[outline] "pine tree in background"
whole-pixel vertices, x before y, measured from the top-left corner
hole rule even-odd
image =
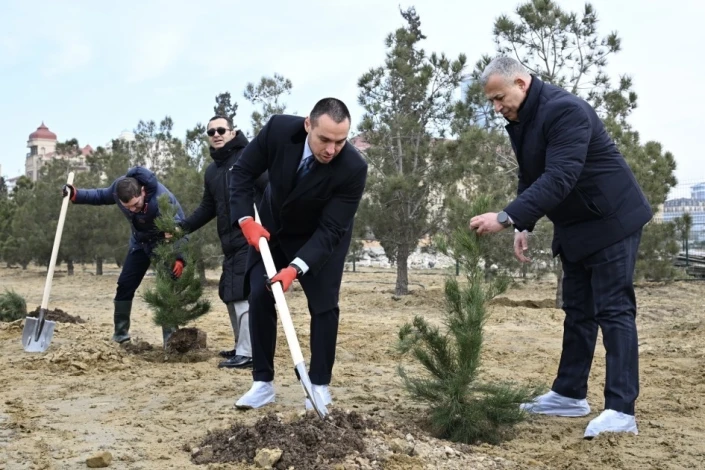
[[[479,237],[464,227],[455,231],[452,236],[438,241],[439,250],[459,260],[465,272],[467,283],[460,284],[454,276],[449,276],[445,283],[446,311],[444,321],[447,332],[431,325],[422,316],[416,316],[411,324],[404,324],[399,333],[399,349],[404,354],[411,352],[413,356],[428,372],[424,376],[412,377],[400,366],[399,372],[409,393],[414,400],[428,404],[432,430],[440,438],[466,443],[487,442],[497,444],[512,426],[524,420],[527,414],[518,408],[521,403],[529,401],[539,394],[540,390],[503,383],[487,383],[479,380],[484,325],[487,319],[486,302],[508,289],[510,278],[500,272],[488,281],[482,266],[484,249],[492,237]],[[478,198],[472,205],[472,213],[479,214],[490,211],[490,198]]]
[[[158,200],[161,215],[155,221],[158,228],[165,233],[173,234],[172,238],[161,242],[154,250],[155,286],[145,291],[143,298],[153,311],[153,319],[156,325],[167,328],[174,328],[181,327],[210,311],[211,305],[209,300],[201,298],[203,293],[202,284],[196,270],[196,264],[191,253],[187,238],[182,231],[176,229],[175,217],[176,211],[175,207],[170,204],[167,195],[161,195]],[[172,270],[175,262],[180,254],[186,262],[181,276],[176,280]]]
[[[24,318],[27,314],[26,302],[24,298],[13,290],[11,291],[6,288],[4,293],[0,295],[0,322],[12,322]]]

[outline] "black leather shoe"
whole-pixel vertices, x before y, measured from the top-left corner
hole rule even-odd
[[[220,368],[251,368],[253,363],[251,357],[237,355],[219,363],[218,366]]]
[[[224,358],[228,359],[236,356],[236,349],[235,349],[227,351],[225,350],[219,352],[219,355]]]

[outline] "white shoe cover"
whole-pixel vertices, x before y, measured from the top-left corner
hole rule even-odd
[[[606,409],[589,423],[585,431],[584,437],[589,439],[594,437],[603,432],[630,432],[636,435],[638,432],[635,417],[624,413],[609,409]]]
[[[273,381],[267,382],[255,381],[252,385],[251,389],[236,402],[235,407],[241,409],[245,409],[258,408],[267,404],[275,402],[275,395]]]
[[[549,392],[536,398],[535,400],[529,403],[520,404],[520,409],[531,413],[567,417],[580,417],[588,415],[591,411],[586,399],[576,399],[565,397],[550,390]]]

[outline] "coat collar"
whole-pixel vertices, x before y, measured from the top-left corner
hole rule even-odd
[[[544,83],[536,75],[531,74],[532,79],[526,96],[519,108],[518,113],[518,121],[508,121],[508,125],[519,123],[523,123],[529,120],[534,114],[537,108]]]
[[[283,170],[285,191],[287,195],[285,204],[299,197],[308,191],[332,176],[332,170],[331,166],[333,162],[325,165],[318,164],[314,170],[303,178],[297,185],[294,185],[298,168],[301,161],[304,157],[312,153],[307,141],[308,133],[306,132],[302,121],[301,129],[292,136],[291,141],[285,148],[286,156],[284,171]],[[340,158],[340,154],[335,158]]]

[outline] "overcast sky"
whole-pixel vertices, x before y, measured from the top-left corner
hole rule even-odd
[[[5,177],[22,175],[28,135],[43,122],[62,140],[77,137],[81,145],[104,145],[125,130],[133,130],[140,119],[157,121],[169,114],[173,118],[177,135],[212,116],[215,94],[229,90],[240,105],[236,122],[248,131],[251,107],[241,95],[246,83],[277,72],[293,80],[293,93],[285,98],[290,110],[305,115],[318,98],[333,95],[349,103],[356,125],[362,112],[357,103],[357,78],[371,67],[383,63],[385,35],[402,25],[398,0],[285,0],[194,2],[185,0],[100,2],[92,1],[0,1],[0,164]],[[675,155],[678,164],[677,175],[682,184],[705,180],[705,172],[700,162],[702,147],[696,116],[705,108],[705,97],[701,89],[705,72],[701,42],[705,2],[693,0],[666,2],[658,0],[592,1],[599,15],[601,34],[616,30],[622,38],[623,51],[610,59],[609,73],[632,75],[639,105],[630,120],[644,140],[658,140]],[[494,18],[503,13],[512,13],[519,2],[515,0],[468,2],[441,0],[417,0],[412,3],[401,2],[401,7],[415,6],[421,18],[426,51],[444,52],[453,57],[465,52],[471,65],[484,53],[493,53],[492,30]],[[560,0],[560,5],[575,12],[582,9],[584,1]]]

